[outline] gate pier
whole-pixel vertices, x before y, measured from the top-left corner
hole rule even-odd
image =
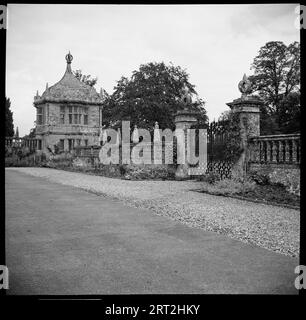
[[[247,164],[249,159],[248,148],[248,140],[251,138],[260,136],[260,107],[263,103],[259,98],[255,96],[249,95],[251,91],[251,83],[245,75],[244,75],[243,79],[239,82],[238,87],[242,94],[240,98],[234,100],[234,101],[227,103],[233,112],[239,113],[240,125],[240,130],[242,153],[239,159],[233,168],[233,171],[237,171],[242,174],[246,174],[247,170]]]
[[[177,180],[186,179],[190,179],[189,169],[189,165],[187,159],[187,145],[188,147],[187,138],[187,131],[190,127],[198,122],[197,118],[198,114],[189,110],[185,109],[184,110],[178,111],[175,116],[175,121],[176,129],[180,129],[182,134],[177,137],[178,149],[178,157],[185,159],[185,163],[178,165],[175,175]]]

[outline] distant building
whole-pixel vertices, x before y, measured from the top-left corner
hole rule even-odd
[[[71,68],[71,64],[73,57],[69,52],[66,56],[67,65],[65,73],[61,80],[51,87],[46,86],[46,90],[41,96],[37,93],[34,99],[34,106],[36,109],[36,137],[38,139],[38,149],[46,152],[49,148],[54,149],[55,144],[61,150],[68,151],[72,150],[76,145],[89,145],[98,144],[98,139],[102,123],[103,90],[98,94],[95,89],[76,78],[72,72]]]

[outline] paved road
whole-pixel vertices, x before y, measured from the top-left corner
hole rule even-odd
[[[157,293],[264,293],[295,294],[294,281],[295,277],[294,270],[298,260],[213,233],[193,228],[154,214],[149,211],[127,207],[121,203],[77,189],[14,171],[6,171],[6,257],[10,275],[10,288],[7,294],[104,294]]]

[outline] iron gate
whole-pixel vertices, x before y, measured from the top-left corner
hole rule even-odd
[[[207,132],[207,168],[206,173],[215,173],[220,175],[221,179],[230,178],[233,165],[231,161],[227,159],[227,153],[226,151],[228,146],[227,144],[229,136],[229,132],[227,127],[228,121],[221,121],[215,122],[215,121],[210,123]]]

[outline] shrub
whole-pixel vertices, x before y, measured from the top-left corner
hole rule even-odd
[[[84,169],[92,167],[91,166],[86,160],[78,157],[76,157],[72,162],[72,166],[76,168],[80,168]]]
[[[18,161],[19,159],[17,155],[15,154],[10,154],[10,156],[6,156],[5,159],[5,166],[7,167],[11,167],[18,166]]]
[[[119,167],[120,173],[123,177],[124,176],[126,172],[126,168],[125,165],[120,164]]]
[[[36,154],[31,154],[27,156],[20,156],[16,154],[12,154],[10,157],[6,157],[5,160],[5,166],[8,167],[26,167],[41,166],[45,166],[46,162],[46,158],[45,154],[38,155]]]
[[[219,195],[230,195],[243,193],[254,190],[255,188],[255,182],[253,182],[246,180],[243,182],[236,181],[232,179],[222,179],[224,180],[217,181],[213,184],[209,184],[203,185],[203,191]]]
[[[210,172],[202,176],[199,176],[198,180],[211,184],[215,184],[214,183],[221,180],[221,178],[220,174],[219,174],[215,172]]]
[[[288,192],[296,195],[300,196],[300,171],[298,170],[293,170],[287,169],[289,170],[279,169],[275,169],[270,173],[269,174],[269,178],[271,182],[272,183],[276,184],[280,184],[284,186]]]
[[[97,166],[92,170],[89,169],[89,171],[92,171],[95,175],[99,175],[109,177],[117,177],[117,178],[121,177],[120,166],[115,164],[112,164],[106,165],[101,164]]]
[[[5,146],[5,157],[9,157],[12,156],[13,152],[13,151],[12,147]]]
[[[124,178],[127,179],[135,180],[150,179],[173,179],[175,176],[175,171],[174,167],[169,166],[165,165],[126,165],[123,170],[122,168],[121,171],[125,170],[124,173]]]
[[[251,179],[260,185],[280,185],[285,187],[288,192],[296,195],[300,195],[300,173],[299,169],[293,170],[295,169],[290,169],[276,168],[271,171],[269,170],[259,170],[255,172],[251,172],[249,175],[250,179]]]
[[[64,160],[70,160],[72,161],[73,157],[74,159],[73,155],[72,155],[68,152],[65,152],[61,153],[57,155],[50,156],[50,158],[48,158],[54,162],[60,162]]]
[[[73,156],[69,153],[67,152],[56,155],[53,155],[49,157],[49,159],[46,164],[46,166],[53,168],[65,169],[66,168],[72,168]]]
[[[268,185],[272,182],[270,182],[270,178],[268,174],[257,172],[252,172],[247,176],[250,176],[248,177],[259,185]]]

